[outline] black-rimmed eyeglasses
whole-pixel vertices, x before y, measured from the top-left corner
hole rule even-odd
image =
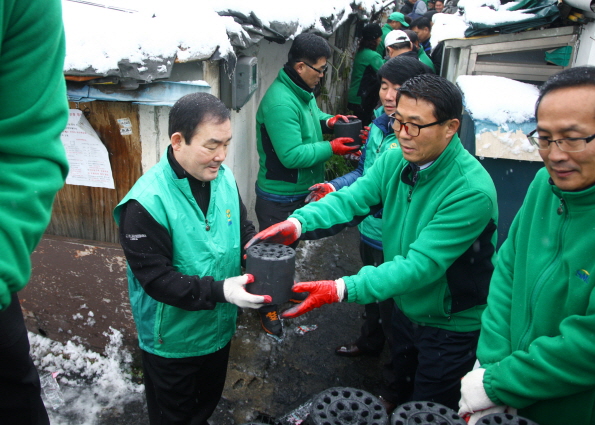
[[[534,135],[538,130],[534,130],[526,136],[530,143],[540,150],[550,150],[551,143],[555,143],[561,151],[568,152],[579,152],[585,150],[588,143],[595,139],[595,134],[582,138],[565,138],[553,140],[547,138]]]
[[[392,127],[394,131],[398,134],[404,127],[407,134],[412,137],[415,137],[419,136],[421,129],[441,124],[447,121],[449,119],[442,120],[427,124],[419,125],[414,123],[406,122],[402,122],[395,118],[394,113],[388,116],[393,120]]]
[[[328,64],[326,64],[320,69],[318,69],[311,65],[306,62],[301,61],[303,63],[310,68],[320,74],[324,74],[327,70],[328,68]]]

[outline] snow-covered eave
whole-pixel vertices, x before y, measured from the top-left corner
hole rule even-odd
[[[67,55],[64,72],[67,77],[82,77],[109,78],[149,83],[160,80],[166,80],[170,77],[174,63],[180,63],[209,60],[225,60],[229,65],[227,69],[234,70],[237,52],[259,43],[264,40],[282,44],[303,32],[313,32],[328,38],[354,14],[360,19],[368,19],[382,9],[384,0],[357,0],[344,7],[337,7],[326,16],[320,16],[306,27],[300,20],[268,20],[259,18],[255,12],[246,13],[230,8],[213,12],[209,17],[211,32],[200,34],[200,25],[194,26],[194,39],[180,42],[182,36],[178,36],[178,42],[170,47],[161,46],[161,54],[152,52],[148,44],[155,41],[154,36],[146,40],[140,37],[138,43],[130,42],[126,49],[119,45],[112,50],[110,44],[106,45],[102,52],[88,56],[88,60],[82,60],[69,52],[84,52],[86,45],[97,48],[79,37],[67,40]],[[65,12],[65,25],[67,34],[81,34],[81,31],[74,31],[81,22],[70,22],[74,29],[69,31],[69,16]],[[148,34],[154,31],[155,20],[137,16],[132,16],[137,23],[140,18],[145,19]],[[132,14],[118,14],[118,18],[129,18]],[[118,31],[126,25],[110,26]],[[213,25],[218,30],[215,36],[211,34]],[[73,7],[72,3],[64,2],[65,6]],[[106,23],[106,31],[110,25]],[[128,40],[123,36],[120,40]]]

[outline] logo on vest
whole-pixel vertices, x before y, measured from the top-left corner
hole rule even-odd
[[[586,283],[588,283],[589,277],[590,276],[589,272],[583,269],[579,269],[581,270],[577,270],[575,275],[579,278]]]
[[[148,236],[145,234],[127,234],[125,235],[126,239],[127,239],[131,241],[136,241],[142,238],[146,238]]]
[[[232,225],[231,212],[230,208],[229,210],[228,208],[226,211],[226,214],[228,222],[228,226]]]

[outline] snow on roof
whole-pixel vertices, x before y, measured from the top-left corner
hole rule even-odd
[[[522,21],[532,18],[535,14],[526,13],[521,9],[514,11],[508,10],[520,3],[518,2],[512,2],[501,5],[499,0],[460,0],[458,4],[459,9],[464,10],[464,20],[470,24],[481,24],[495,26],[501,24]]]
[[[285,2],[281,6],[278,0],[220,0],[213,2],[189,0],[96,0],[62,0],[64,22],[66,34],[66,49],[65,72],[70,75],[122,76],[128,68],[140,68],[134,72],[142,74],[145,66],[153,68],[150,76],[145,75],[145,79],[168,78],[174,60],[181,62],[222,58],[235,55],[233,47],[245,48],[264,38],[279,42],[283,42],[305,31],[313,31],[328,36],[353,13],[367,15],[379,11],[383,5],[383,0],[301,0],[297,2]]]
[[[509,123],[515,123],[520,124],[533,119],[535,105],[539,91],[537,86],[498,76],[478,75],[464,75],[458,77],[456,81],[464,96],[465,109],[471,114],[474,119],[490,121],[498,125]]]
[[[470,25],[477,24],[496,27],[502,24],[527,20],[536,15],[524,12],[524,9],[513,11],[508,10],[519,4],[519,2],[512,2],[501,5],[499,0],[460,0],[457,5],[460,11],[455,14],[437,13],[433,15],[432,19],[433,23],[430,42],[432,46],[436,46],[440,41],[451,39],[460,39],[465,38],[465,32]]]

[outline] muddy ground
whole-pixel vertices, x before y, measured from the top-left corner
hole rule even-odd
[[[387,347],[381,357],[342,358],[334,355],[334,348],[357,339],[362,321],[363,306],[345,303],[324,306],[295,319],[284,321],[285,336],[282,342],[277,342],[263,333],[255,312],[245,311],[239,319],[239,328],[233,342],[226,389],[221,402],[211,422],[215,424],[241,424],[260,417],[263,422],[267,417],[278,419],[305,403],[320,392],[332,387],[342,386],[363,389],[376,395],[381,382],[382,364],[388,359]],[[359,255],[359,234],[356,229],[349,229],[334,237],[301,245],[298,249],[296,279],[300,281],[332,279],[357,273],[361,266]],[[317,329],[302,335],[296,334],[296,327],[301,325],[316,325]]]

